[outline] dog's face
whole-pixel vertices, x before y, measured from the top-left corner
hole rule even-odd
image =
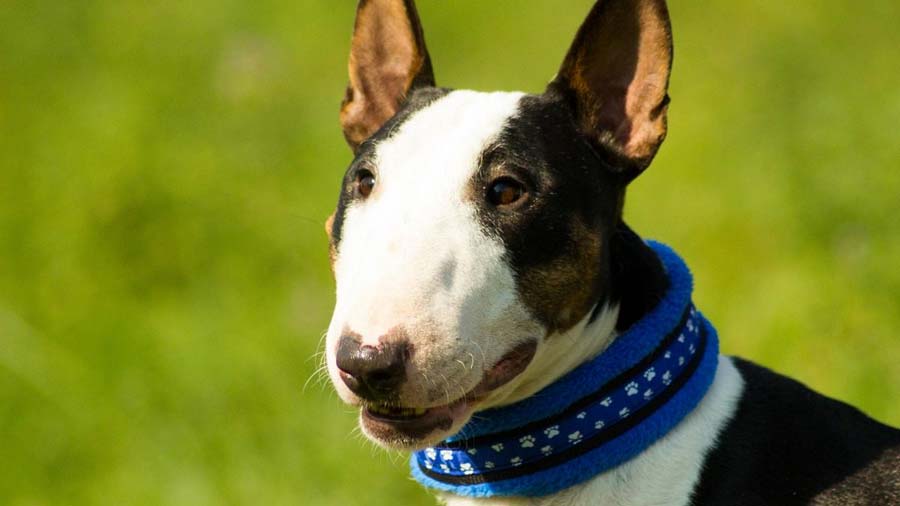
[[[585,22],[557,77],[544,94],[485,93],[436,89],[418,17],[410,0],[362,0],[358,10],[351,53],[350,82],[341,116],[344,132],[356,155],[345,175],[337,209],[327,224],[338,297],[326,340],[328,371],[341,398],[361,408],[361,425],[368,436],[389,447],[412,448],[432,444],[457,432],[478,409],[513,401],[535,391],[562,373],[563,356],[579,348],[573,337],[593,325],[600,334],[611,333],[616,308],[608,289],[608,240],[620,218],[625,185],[650,162],[665,134],[666,86],[672,56],[667,15],[663,1],[614,0],[598,3]]]

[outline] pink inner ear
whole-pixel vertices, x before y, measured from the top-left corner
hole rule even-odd
[[[602,0],[597,3],[580,29],[555,82],[574,92],[581,123],[585,131],[642,170],[649,163],[665,136],[666,130],[666,92],[672,57],[671,36],[667,11],[663,0]]]
[[[405,97],[413,86],[419,84],[434,85],[434,80],[419,18],[412,0],[363,0],[358,7],[349,63],[350,82],[341,110],[341,122],[345,136],[353,149],[376,131],[397,112]]]

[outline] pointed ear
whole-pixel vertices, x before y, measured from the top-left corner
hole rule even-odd
[[[413,0],[359,0],[349,62],[349,84],[341,107],[340,118],[345,138],[355,152],[362,142],[373,134],[398,111],[410,90],[419,86],[434,86],[434,78],[421,24]]]
[[[557,76],[548,89],[571,98],[581,131],[613,155],[615,164],[629,180],[642,172],[650,163],[666,135],[667,89],[672,59],[672,45],[670,21],[664,0],[598,0],[579,30]]]

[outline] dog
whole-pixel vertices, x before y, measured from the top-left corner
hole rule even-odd
[[[900,505],[900,431],[872,420],[853,407],[817,394],[799,383],[747,361],[718,354],[716,330],[690,302],[692,282],[684,262],[667,246],[643,240],[622,221],[626,186],[647,168],[665,137],[672,50],[670,21],[664,0],[599,0],[588,14],[558,72],[542,94],[449,90],[436,85],[420,19],[412,0],[360,0],[349,59],[349,81],[339,118],[354,157],[343,179],[337,208],[326,223],[337,298],[326,341],[327,371],[342,401],[359,407],[363,433],[386,448],[410,450],[412,475],[451,505]]]

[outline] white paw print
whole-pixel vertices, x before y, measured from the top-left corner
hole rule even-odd
[[[552,453],[553,447],[549,445],[545,445],[547,446],[544,446],[540,449],[541,451],[544,455],[550,455],[548,454]]]
[[[611,405],[612,404],[612,400],[611,397],[606,397],[606,398],[602,400],[600,404],[605,407],[607,407]]]
[[[647,389],[644,393],[643,395],[644,399],[650,399],[653,395],[654,393],[652,389]]]
[[[680,334],[677,340],[678,342],[683,343],[684,343],[685,339],[685,337],[683,333],[681,334]]]
[[[580,431],[576,431],[568,435],[568,439],[571,444],[576,444],[580,443],[583,438],[583,437]]]
[[[586,415],[586,412],[581,412],[576,415],[576,418],[580,419],[584,419]]]
[[[621,418],[625,418],[626,417],[630,414],[630,411],[626,406],[619,411],[619,415]]]
[[[447,461],[452,460],[453,456],[453,451],[451,450],[441,450],[440,452],[440,456],[441,460]]]
[[[517,466],[521,465],[522,461],[521,457],[518,457],[518,456],[511,459],[510,458],[510,462],[513,466]]]
[[[605,426],[605,422],[602,420],[597,420],[594,425],[594,428],[597,429],[601,429]]]
[[[473,474],[474,471],[471,464],[469,463],[463,463],[461,464],[460,465],[460,469],[464,474],[468,475]]]
[[[669,385],[670,384],[672,380],[672,376],[670,371],[666,371],[662,376],[662,380],[665,385]]]
[[[491,447],[495,452],[499,452],[503,451],[504,447],[505,446],[501,443],[498,443],[491,446]]]
[[[695,329],[695,325],[693,321],[694,320],[689,319],[687,322],[687,329],[691,332],[693,332]]]
[[[559,427],[558,425],[554,425],[544,430],[544,433],[548,439],[551,439],[559,434]]]
[[[446,464],[440,464],[440,467],[442,471],[446,473],[450,471],[449,466]]]
[[[652,367],[645,371],[643,375],[644,377],[647,381],[651,381],[655,378],[656,374],[655,369],[656,368]]]
[[[681,356],[680,356],[678,360],[678,364],[679,366],[683,365],[685,361],[685,357]]]
[[[437,454],[436,450],[433,448],[426,448],[425,453],[426,458],[432,460],[436,458]]]
[[[664,355],[664,358],[668,359],[671,358],[671,351],[666,351]]]
[[[694,344],[690,344],[689,349],[689,351],[691,355],[695,354],[696,350],[696,349]]]
[[[477,450],[476,448],[472,448],[467,450],[467,453],[471,455],[475,455],[477,454]]]
[[[491,469],[495,467],[495,464],[491,461],[486,461],[484,464],[485,468],[487,469]]]
[[[425,467],[430,470],[431,469],[433,468],[433,464],[430,460],[426,460],[425,463]]]
[[[532,435],[528,435],[521,437],[519,440],[520,446],[523,448],[529,448],[534,446],[535,439]]]
[[[639,391],[639,387],[637,383],[633,381],[626,385],[625,390],[628,396],[632,396],[637,394]]]

